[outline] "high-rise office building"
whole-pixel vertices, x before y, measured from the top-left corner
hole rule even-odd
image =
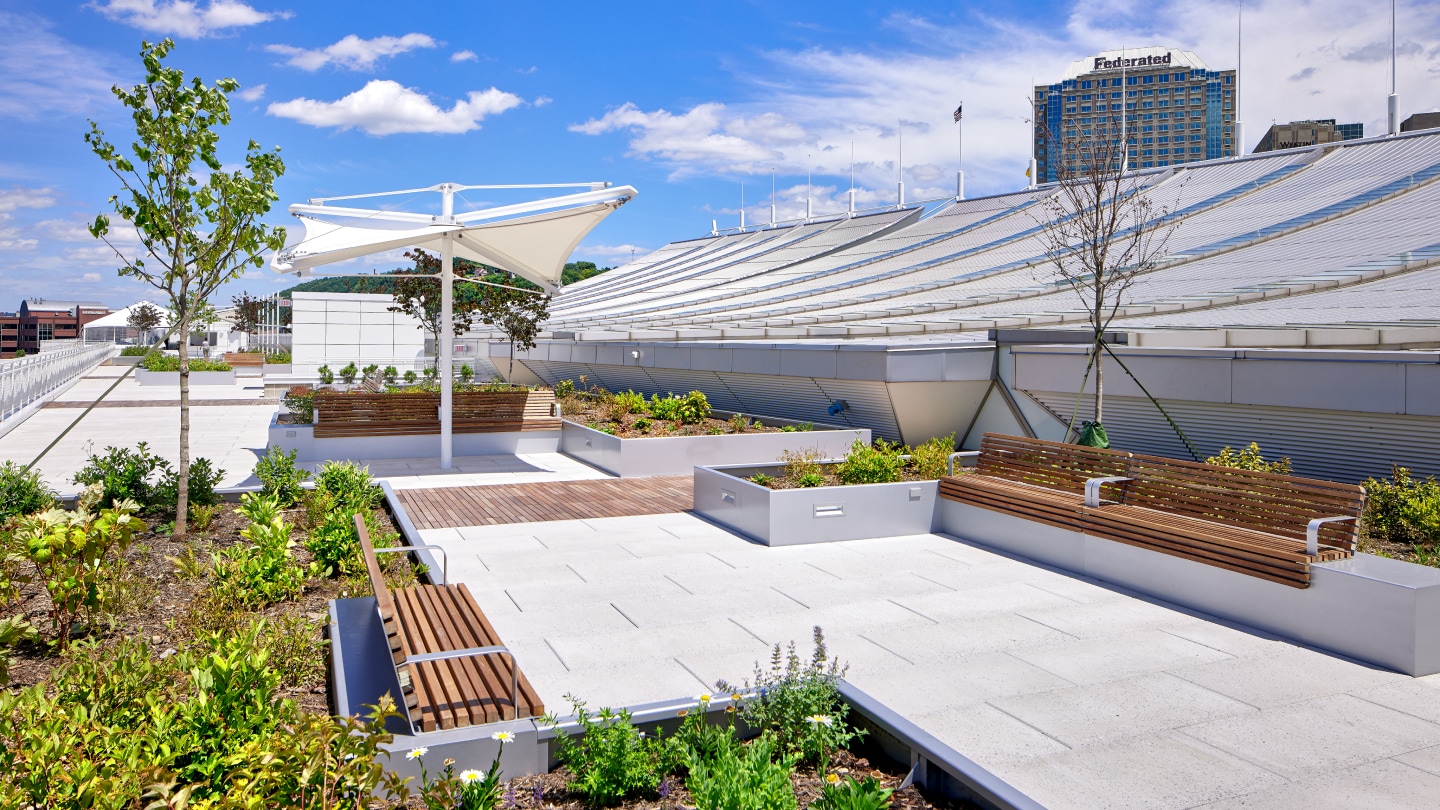
[[[1315,119],[1311,120],[1294,121],[1287,124],[1272,124],[1253,151],[1262,152],[1363,138],[1363,123],[1340,124],[1334,119]]]
[[[1057,182],[1065,173],[1083,170],[1086,145],[1109,143],[1113,149],[1124,136],[1129,168],[1150,168],[1231,156],[1240,152],[1234,134],[1237,79],[1236,70],[1213,71],[1193,52],[1161,47],[1108,51],[1073,62],[1059,83],[1035,87],[1035,152],[1038,182]]]

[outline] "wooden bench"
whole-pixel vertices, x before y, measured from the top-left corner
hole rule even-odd
[[[361,515],[354,516],[365,565],[374,591],[378,615],[383,622],[404,701],[396,701],[416,733],[545,715],[545,709],[539,697],[464,584],[452,585],[415,585],[391,591],[386,585],[376,553],[402,553],[420,549],[444,550],[429,546],[406,546],[390,549],[374,549]]]
[[[1310,564],[1352,557],[1365,494],[1360,486],[1229,468],[1165,458],[987,433],[983,438],[976,474],[942,479],[939,495],[948,499],[1215,566],[1299,588],[1309,587]]]
[[[440,433],[439,393],[387,393],[317,392],[315,396],[315,415],[314,434],[316,438],[381,436],[386,435],[432,435]],[[452,404],[452,429],[455,434],[528,431],[561,429],[561,421],[552,391],[489,392],[466,391],[454,393]]]
[[[233,367],[259,367],[263,366],[265,354],[258,352],[226,352],[224,355],[224,361]]]

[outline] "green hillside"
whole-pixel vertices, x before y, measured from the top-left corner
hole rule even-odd
[[[389,273],[381,273],[373,276],[353,277],[316,278],[286,289],[280,292],[282,297],[287,297],[294,292],[360,293],[391,294],[391,281],[386,277]],[[567,285],[601,274],[613,268],[607,267],[599,267],[591,262],[568,262],[562,272],[562,284]]]

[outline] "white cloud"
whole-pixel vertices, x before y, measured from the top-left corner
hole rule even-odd
[[[449,58],[449,62],[456,63],[478,61],[479,57],[474,51],[468,50],[463,50],[453,53]]]
[[[898,158],[897,125],[903,120],[907,199],[953,194],[958,136],[950,114],[962,100],[967,190],[972,196],[1022,187],[1030,140],[1028,98],[1034,83],[1056,82],[1072,60],[1123,45],[1162,45],[1197,52],[1215,70],[1235,67],[1235,8],[1168,0],[1077,0],[1060,9],[1056,25],[1035,25],[1033,20],[977,12],[955,24],[895,13],[883,23],[909,43],[861,51],[815,48],[771,51],[732,70],[738,96],[760,100],[728,104],[702,103],[681,113],[626,104],[570,129],[584,134],[627,133],[629,155],[667,165],[673,179],[702,174],[765,174],[775,165],[789,186],[809,168],[829,183],[847,178],[853,140],[856,182],[887,202],[894,200]],[[1389,15],[1359,14],[1344,0],[1262,0],[1245,4],[1245,42],[1241,116],[1246,123],[1246,147],[1252,148],[1272,119],[1327,118],[1364,122],[1366,134],[1383,134],[1388,65]],[[1440,17],[1434,3],[1400,2],[1399,88],[1403,116],[1436,103],[1426,94],[1440,75]],[[762,221],[768,218],[768,186],[753,199],[764,199]]]
[[[600,266],[617,266],[629,262],[633,256],[638,259],[651,252],[650,248],[629,244],[603,245],[582,246],[575,251],[572,260],[577,261],[590,261]]]
[[[98,0],[90,6],[108,18],[150,32],[191,38],[200,37],[230,29],[248,27],[276,19],[288,19],[291,15],[289,11],[265,12],[237,0],[212,0],[203,7],[198,3],[185,0]]]
[[[262,83],[239,91],[235,94],[237,98],[247,102],[255,102],[263,98],[267,88],[267,84]]]
[[[97,273],[86,273],[81,276],[81,280],[85,282],[95,283],[101,281],[101,274]]]
[[[265,50],[288,57],[285,63],[312,72],[329,65],[355,71],[372,71],[377,61],[383,58],[403,54],[419,48],[434,48],[441,44],[431,37],[420,33],[410,33],[400,37],[384,36],[368,39],[362,39],[352,34],[327,47],[309,50],[287,45],[267,45]]]
[[[502,113],[524,103],[520,97],[493,87],[483,91],[473,91],[446,111],[425,95],[391,80],[372,80],[361,89],[336,101],[330,102],[302,98],[269,104],[268,113],[318,127],[332,127],[342,130],[358,128],[372,135],[381,136],[403,133],[459,134],[480,128],[480,121],[488,116]]]
[[[0,13],[0,29],[7,32],[5,45],[0,50],[0,119],[28,121],[64,116],[89,114],[101,103],[114,102],[109,89],[119,81],[111,71],[109,57],[73,43],[53,33],[49,22],[37,17]]]
[[[38,209],[51,207],[57,203],[57,197],[55,191],[50,188],[27,188],[16,187],[6,190],[0,188],[0,212],[7,212],[22,209]]]

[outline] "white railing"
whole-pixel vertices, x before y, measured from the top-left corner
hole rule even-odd
[[[46,351],[37,355],[0,361],[0,421],[10,418],[27,406],[63,385],[83,375],[117,352],[117,347],[112,344],[93,344]]]

